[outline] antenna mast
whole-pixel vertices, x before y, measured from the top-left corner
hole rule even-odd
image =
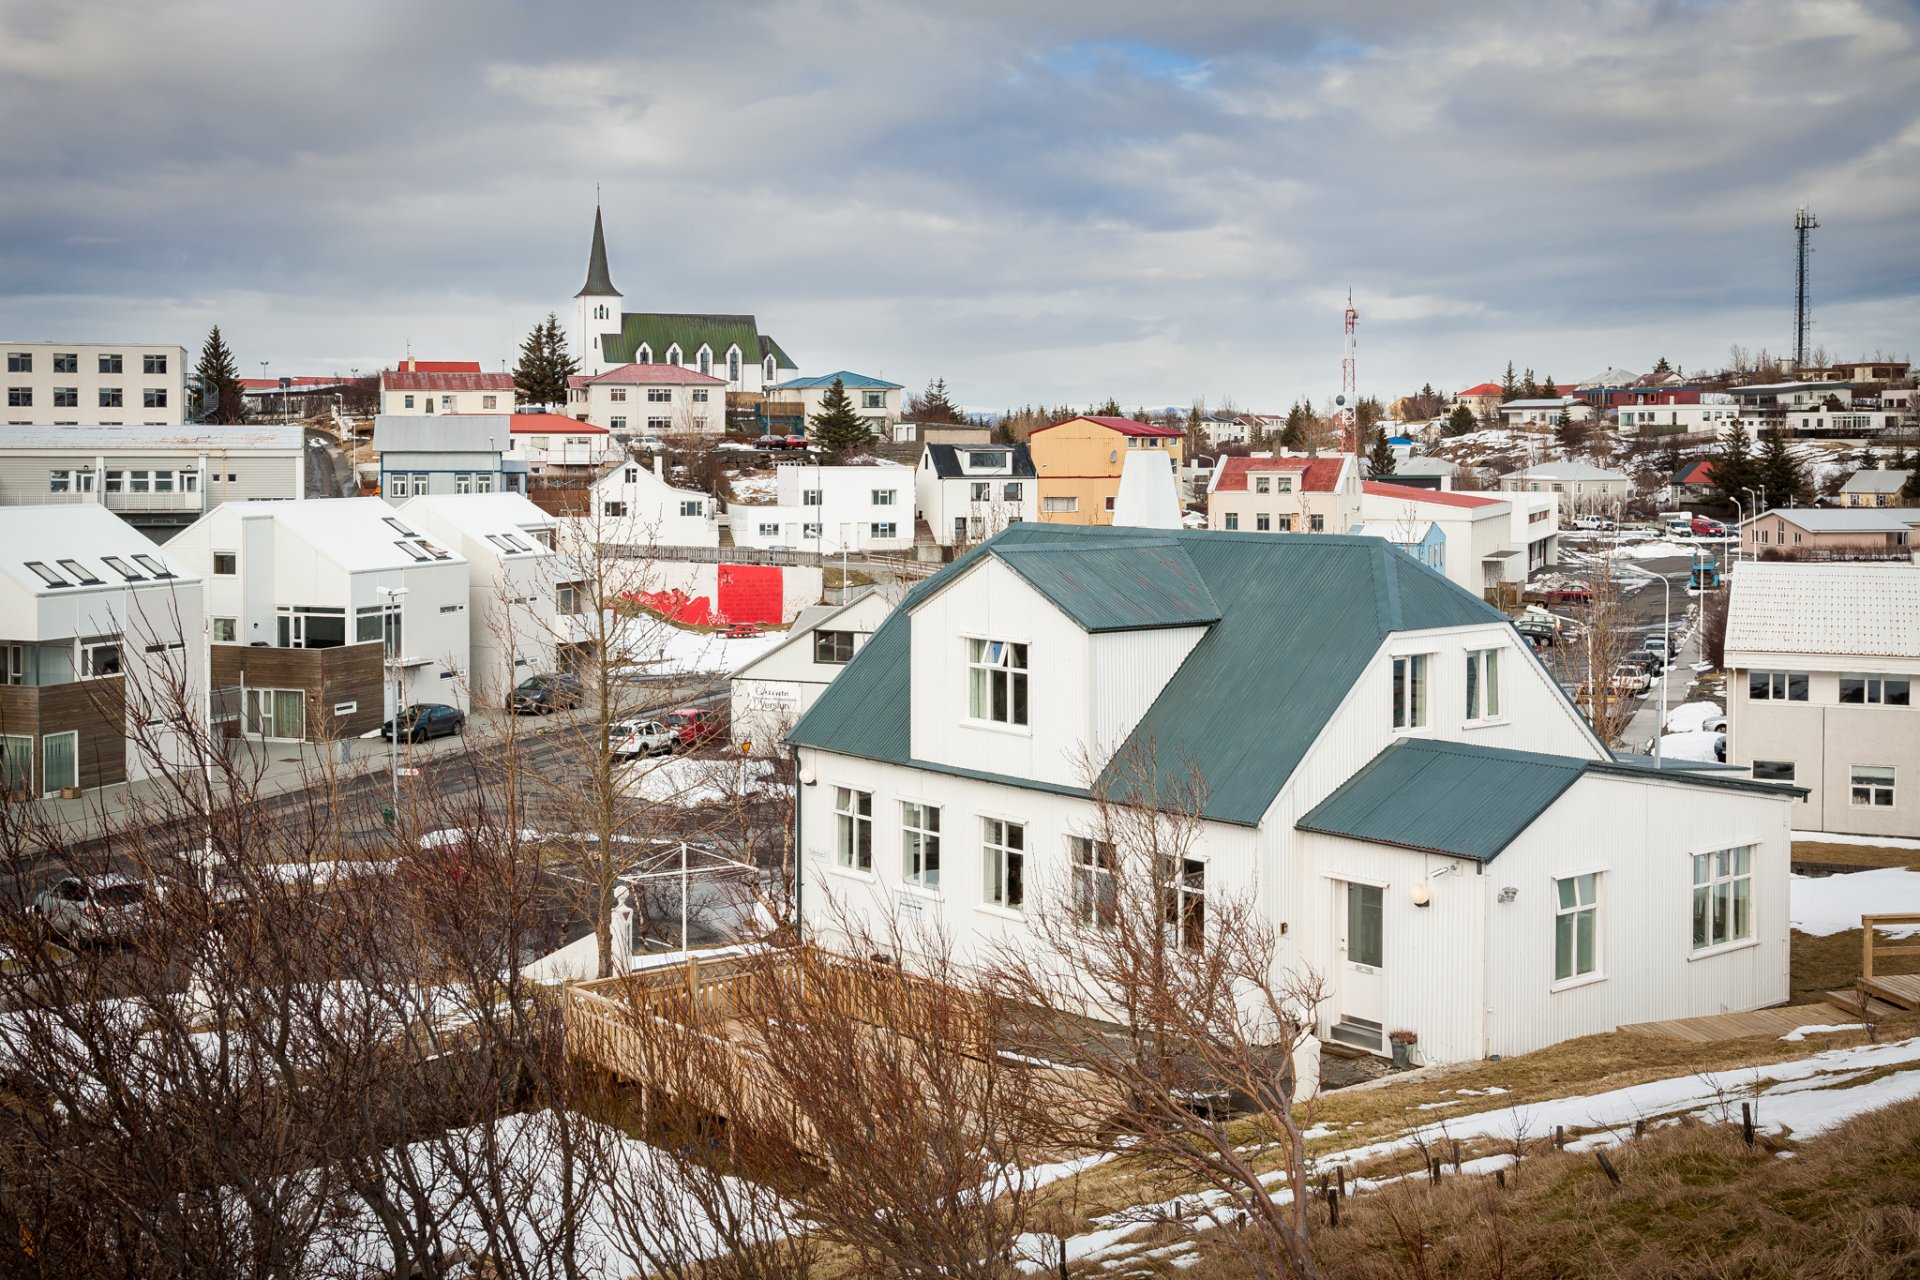
[[[1337,404],[1337,419],[1339,423],[1343,448],[1349,449],[1358,459],[1364,452],[1357,421],[1356,354],[1356,335],[1357,313],[1349,290],[1344,316],[1344,343],[1342,367],[1341,397]]]
[[[1797,245],[1794,362],[1796,375],[1806,368],[1808,335],[1811,324],[1809,303],[1808,282],[1811,248],[1810,233],[1820,225],[1815,215],[1803,205],[1796,212],[1794,223]]]

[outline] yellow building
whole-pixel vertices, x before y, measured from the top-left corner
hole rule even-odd
[[[1181,467],[1185,435],[1177,429],[1155,426],[1120,417],[1091,417],[1081,416],[1036,429],[1030,434],[1029,447],[1038,479],[1038,518],[1041,522],[1084,525],[1111,524],[1125,459],[1129,450],[1154,449],[1169,453],[1176,477]]]

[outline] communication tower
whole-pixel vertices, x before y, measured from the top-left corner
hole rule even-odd
[[[1803,205],[1797,210],[1794,221],[1797,254],[1796,275],[1796,306],[1794,352],[1794,365],[1796,374],[1806,367],[1808,338],[1811,324],[1808,283],[1811,248],[1810,233],[1820,225],[1815,215]]]

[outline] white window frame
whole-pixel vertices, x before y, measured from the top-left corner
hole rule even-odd
[[[836,864],[840,869],[870,875],[872,871],[872,792],[845,786],[835,786],[835,832]]]
[[[1042,498],[1042,509],[1044,513],[1078,513],[1078,496],[1047,496]]]
[[[982,905],[1013,914],[1024,914],[1026,823],[984,815],[981,820],[982,864]]]
[[[1894,766],[1850,765],[1849,780],[1850,806],[1866,808],[1892,807],[1896,802],[1896,770]]]
[[[941,806],[903,799],[900,803],[902,843],[902,877],[908,885],[927,891],[938,891],[940,883]]]
[[[1162,926],[1171,945],[1181,949],[1199,951],[1204,949],[1207,858],[1182,855],[1176,868],[1174,856],[1162,854],[1157,867],[1163,899]]]
[[[215,616],[210,619],[211,638],[213,643],[237,643],[237,618]]]
[[[1749,670],[1748,675],[1748,700],[1753,701],[1775,701],[1806,702],[1810,700],[1810,678],[1807,673],[1798,672],[1759,670]],[[1766,693],[1754,693],[1754,681],[1766,681]],[[1798,696],[1794,695],[1797,680]]]
[[[1500,700],[1500,647],[1468,650],[1466,654],[1466,720],[1470,723],[1492,723],[1502,720]]]
[[[1117,903],[1115,890],[1116,856],[1112,842],[1079,835],[1069,835],[1067,839],[1075,918],[1080,925],[1101,929],[1113,929],[1117,923]]]
[[[1692,896],[1692,921],[1694,928],[1690,954],[1695,958],[1755,944],[1753,877],[1752,871],[1755,846],[1747,845],[1705,852],[1693,855]],[[1741,888],[1744,884],[1745,932],[1738,932]]]
[[[1911,707],[1911,677],[1876,673],[1846,672],[1839,676],[1840,686],[1839,705],[1854,706],[1886,706]],[[1859,681],[1861,697],[1857,699],[1846,698],[1845,685],[1849,681]],[[1888,695],[1894,692],[1888,685],[1898,685],[1898,701],[1890,701]]]
[[[970,636],[965,638],[968,679],[968,719],[975,723],[1020,729],[1029,729],[1031,717],[1031,655],[1027,642]],[[995,715],[997,687],[1001,689],[999,700],[1004,702],[1005,716]]]
[[[1393,707],[1392,726],[1395,731],[1425,729],[1431,727],[1431,696],[1429,688],[1433,654],[1420,653],[1393,656],[1391,666]]]
[[[1602,944],[1599,915],[1602,874],[1599,870],[1554,877],[1551,899],[1555,910],[1554,990],[1600,980],[1604,977],[1601,952]],[[1581,967],[1581,920],[1587,920],[1585,967]],[[1567,950],[1563,961],[1562,948],[1563,940]]]

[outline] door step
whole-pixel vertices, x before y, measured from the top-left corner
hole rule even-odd
[[[1869,1017],[1879,1020],[1905,1012],[1897,1007],[1872,996],[1866,996],[1856,988],[1837,990],[1826,993],[1827,1002],[1839,1008],[1852,1017]]]
[[[1375,1053],[1382,1053],[1386,1050],[1382,1023],[1345,1014],[1330,1030],[1327,1037],[1331,1040]]]

